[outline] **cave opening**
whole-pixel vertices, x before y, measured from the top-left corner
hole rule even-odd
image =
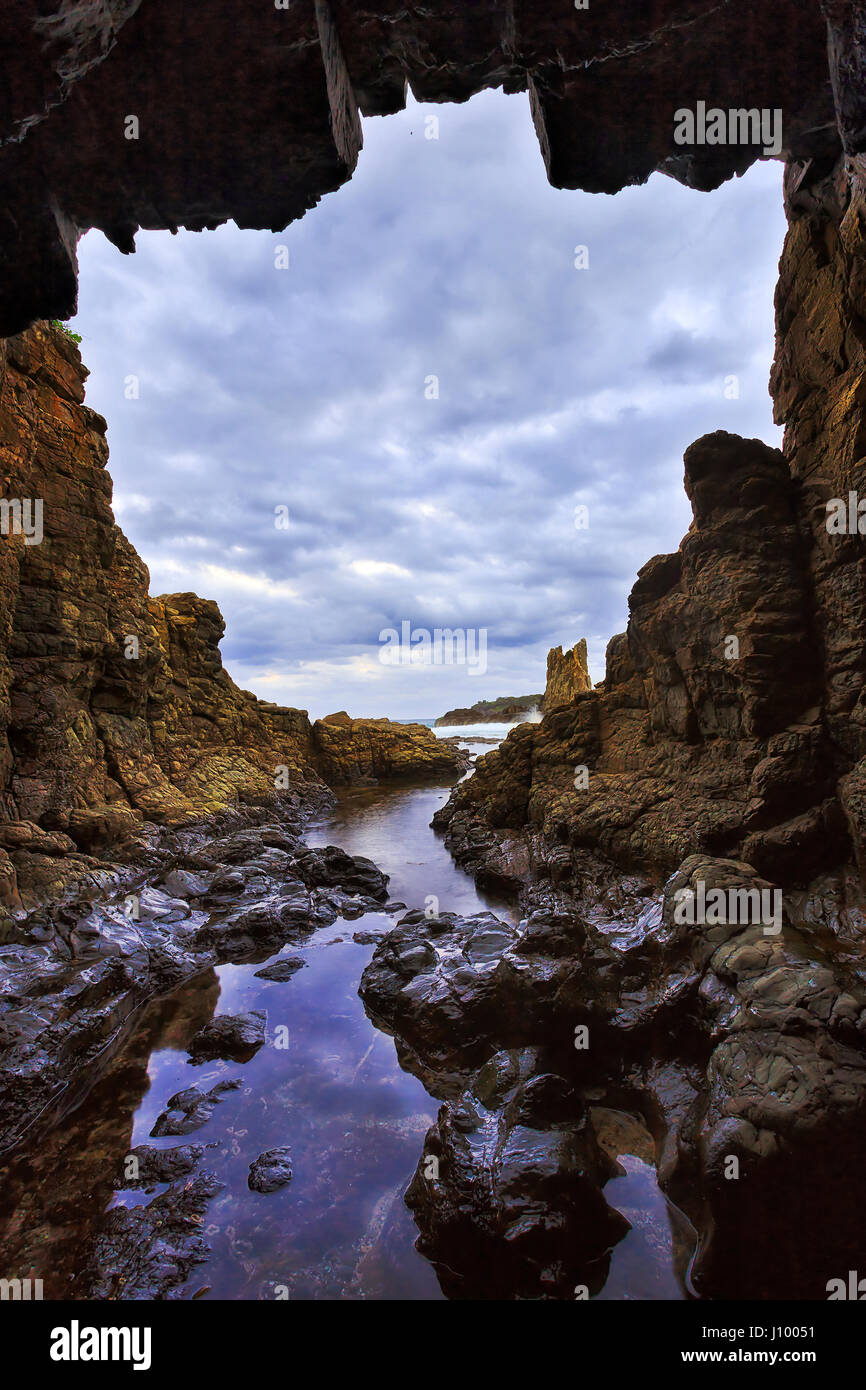
[[[354,179],[286,232],[139,233],[137,256],[126,261],[94,231],[80,244],[81,308],[72,326],[84,335],[88,402],[107,418],[117,518],[151,569],[153,593],[189,590],[215,598],[227,620],[224,657],[238,683],[279,704],[309,706],[315,718],[345,707],[362,716],[420,718],[543,683],[547,650],[587,638],[592,679],[603,678],[606,642],[626,624],[626,596],[638,569],[656,553],[675,550],[692,517],[679,475],[682,453],[695,437],[717,428],[779,444],[766,386],[773,350],[772,291],[784,230],[778,163],[760,164],[709,197],[656,174],[647,186],[608,197],[553,190],[545,177],[525,97],[488,91],[447,110],[411,102],[404,113],[365,122],[365,147]],[[382,661],[380,632],[412,630],[485,634],[487,663],[445,660],[436,668],[395,670]]]
[[[11,72],[1,107],[0,451],[21,510],[4,508],[2,695],[0,1150],[35,1141],[46,1115],[88,1091],[105,1061],[132,1059],[129,1106],[107,1122],[114,1161],[134,1137],[176,1138],[212,1122],[246,1229],[215,1223],[229,1297],[336,1297],[373,1287],[384,1203],[406,1236],[404,1194],[446,1295],[573,1298],[624,1233],[606,1194],[624,1177],[604,1159],[654,1157],[661,1191],[687,1212],[700,1239],[689,1292],[719,1300],[859,1296],[866,1015],[862,939],[866,822],[866,613],[858,507],[866,475],[862,26],[852,0],[659,1],[652,6],[356,5],[320,0],[257,7],[239,27],[237,0],[213,0],[206,19],[167,0],[120,0],[88,7],[23,2],[1,16]],[[110,1168],[92,1148],[82,1185],[122,1191],[88,1232],[83,1286],[94,1297],[171,1297],[211,1255],[165,1233],[165,1207],[188,1230],[220,1195],[213,1170],[152,1199],[154,1174],[188,1175],[203,1155],[141,1154],[149,1176]],[[491,752],[434,736],[411,661],[383,673],[376,635],[403,630],[483,634],[487,668],[444,673],[511,689],[549,649],[541,721],[522,720]],[[333,1157],[342,1182],[321,1226],[350,1231],[337,1262],[315,1257],[284,1282],[246,1265],[258,1198],[329,1178]],[[126,253],[138,238],[142,280],[90,235],[81,245],[83,348],[96,356],[89,404],[71,341],[44,320],[71,316],[77,288],[76,242],[89,227]],[[300,1066],[283,1068],[284,1019],[269,1034],[272,991],[287,986],[307,1009]],[[232,1081],[187,1088],[188,1068],[231,1059],[259,1078],[232,1118]],[[773,921],[698,919],[682,905],[765,901]],[[107,415],[122,523],[151,561],[162,597],[148,597],[146,568],[110,512],[105,421]],[[364,1151],[364,1202],[351,1202],[367,1087],[384,1151]],[[294,1167],[282,1120],[296,1110],[326,1124]],[[163,1038],[151,1100],[135,1020],[156,999],[147,1037]],[[197,593],[216,593],[230,617],[228,662],[268,703],[236,685],[222,665],[220,608]],[[278,1095],[257,1157],[245,1116]],[[297,707],[330,682],[329,716],[311,723]],[[44,538],[24,535],[25,498],[44,501]],[[42,1192],[70,1160],[54,1128]],[[407,767],[434,772],[447,791],[401,787]],[[781,243],[785,212],[772,352],[768,265]],[[771,393],[786,448],[769,426],[763,375],[772,354]],[[376,160],[402,170],[390,199],[376,185]],[[187,239],[155,239],[179,228],[207,232],[186,264]],[[15,1254],[50,1248],[35,1219]],[[357,173],[362,118],[382,117]],[[382,811],[414,808],[416,839]],[[422,723],[350,718],[343,704]],[[758,164],[752,132],[785,166]],[[618,1146],[630,1106],[644,1121]]]

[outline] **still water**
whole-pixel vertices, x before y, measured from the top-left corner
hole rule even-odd
[[[133,1034],[87,1099],[28,1155],[11,1164],[0,1191],[0,1255],[3,1267],[43,1279],[45,1298],[76,1297],[76,1279],[90,1245],[111,1207],[150,1202],[155,1194],[120,1188],[125,1156],[139,1143],[167,1149],[186,1142],[206,1145],[200,1168],[214,1172],[224,1187],[209,1203],[202,1228],[212,1252],[174,1297],[217,1299],[441,1299],[434,1268],[413,1248],[417,1231],[402,1199],[438,1105],[417,1079],[400,1069],[393,1041],[369,1022],[357,993],[359,978],[375,947],[367,935],[385,932],[400,913],[374,913],[350,922],[340,920],[283,953],[304,959],[304,968],[280,984],[255,977],[264,962],[211,969],[144,1010]],[[435,894],[441,909],[467,914],[486,909],[511,917],[511,905],[480,892],[452,860],[428,825],[449,789],[430,785],[351,791],[307,835],[311,845],[333,844],[371,859],[390,876],[390,899],[416,907]],[[605,1298],[681,1298],[688,1241],[655,1182],[650,1140],[640,1122],[612,1111],[601,1114],[604,1141],[623,1171],[607,1185],[606,1196],[633,1224],[613,1253]],[[190,1065],[188,1041],[216,1013],[266,1009],[268,1038],[279,1032],[284,1046],[264,1046],[248,1063]],[[152,1138],[151,1131],[169,1096],[194,1084],[203,1090],[234,1076],[243,1084],[227,1094],[205,1126],[185,1138]],[[294,1177],[287,1186],[265,1195],[248,1190],[249,1166],[266,1148],[290,1147]]]

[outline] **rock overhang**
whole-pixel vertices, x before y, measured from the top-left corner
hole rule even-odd
[[[241,227],[281,230],[350,178],[362,147],[362,116],[390,114],[404,107],[408,87],[420,102],[463,101],[486,87],[527,93],[548,177],[558,187],[613,193],[660,170],[697,189],[710,190],[763,156],[759,144],[677,144],[675,113],[685,107],[781,111],[781,156],[832,165],[843,147],[851,154],[860,142],[859,31],[841,0],[659,0],[577,6],[570,0],[434,0],[417,8],[395,0],[270,0],[252,8],[238,0],[212,0],[205,11],[168,0],[103,0],[84,9],[68,0],[18,0],[0,19],[6,95],[0,102],[0,335],[17,333],[38,318],[69,317],[76,310],[78,237],[97,227],[124,252],[131,252],[138,228],[203,230],[232,219]]]

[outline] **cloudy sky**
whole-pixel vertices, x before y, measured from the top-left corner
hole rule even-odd
[[[124,258],[95,231],[82,241],[80,312],[74,323],[91,374],[87,401],[108,418],[117,518],[150,567],[153,593],[192,590],[219,602],[227,623],[222,656],[236,681],[266,699],[308,708],[314,717],[345,707],[353,714],[425,717],[480,699],[543,689],[547,648],[587,637],[593,678],[601,679],[607,639],[625,627],[627,595],[637,569],[654,554],[675,549],[691,518],[682,486],[682,451],[697,436],[719,427],[779,444],[766,387],[773,344],[772,298],[784,230],[779,163],[760,164],[712,195],[694,193],[661,176],[613,198],[552,190],[547,184],[525,97],[489,92],[463,106],[423,107],[365,123],[365,145],[354,180],[285,232],[140,233],[136,256]],[[405,622],[418,629],[486,629],[486,671],[452,665],[384,665],[380,634]],[[428,114],[439,119],[439,139],[425,138]],[[586,507],[587,526],[575,527],[577,507]]]

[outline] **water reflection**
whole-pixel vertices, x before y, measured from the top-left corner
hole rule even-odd
[[[604,1195],[609,1205],[617,1210],[629,1221],[631,1228],[613,1252],[605,1285],[596,1297],[603,1301],[626,1300],[677,1300],[686,1297],[688,1270],[696,1245],[696,1232],[687,1217],[665,1198],[657,1183],[653,1140],[647,1128],[638,1117],[597,1106],[590,1110],[591,1119],[600,1147],[616,1160],[619,1173],[605,1184]]]
[[[450,788],[406,786],[387,789],[377,788],[347,792],[327,819],[313,826],[307,838],[311,845],[337,844],[351,854],[365,855],[390,876],[390,897],[411,907],[424,907],[425,897],[436,895],[440,910],[466,915],[488,910],[512,921],[516,920],[514,900],[478,889],[472,878],[457,866],[445,848],[443,840],[430,829],[430,820],[450,795]]]
[[[206,1146],[200,1165],[224,1185],[208,1204],[203,1229],[212,1253],[177,1292],[181,1298],[268,1299],[442,1299],[434,1268],[413,1248],[418,1233],[402,1199],[438,1105],[417,1078],[400,1068],[393,1040],[372,1026],[357,994],[358,982],[378,937],[395,919],[378,912],[352,922],[339,921],[285,953],[304,958],[304,968],[282,983],[256,977],[263,960],[209,970],[143,1011],[133,1032],[89,1096],[30,1153],[9,1166],[0,1194],[0,1259],[6,1276],[43,1278],[45,1298],[73,1298],[86,1286],[92,1250],[111,1208],[144,1204],[167,1188],[118,1190],[126,1155],[140,1143],[166,1149],[189,1142]],[[309,836],[311,845],[332,843],[372,859],[391,876],[391,897],[416,907],[435,894],[439,908],[469,915],[487,908],[512,918],[513,905],[476,889],[428,827],[433,813],[448,795],[448,788],[407,787],[349,792]],[[598,1106],[600,1130],[621,1156],[622,1175],[609,1182],[605,1195],[631,1222],[632,1230],[612,1253],[603,1298],[681,1298],[684,1239],[671,1225],[671,1210],[656,1186],[652,1158]],[[190,1065],[188,1042],[215,1013],[235,1013],[266,1009],[268,1042],[247,1064]],[[185,1138],[152,1138],[151,1130],[170,1096],[194,1084],[203,1090],[234,1076],[243,1084],[225,1095],[206,1124]],[[265,1196],[248,1190],[249,1165],[267,1148],[290,1147],[294,1177],[288,1185]]]

